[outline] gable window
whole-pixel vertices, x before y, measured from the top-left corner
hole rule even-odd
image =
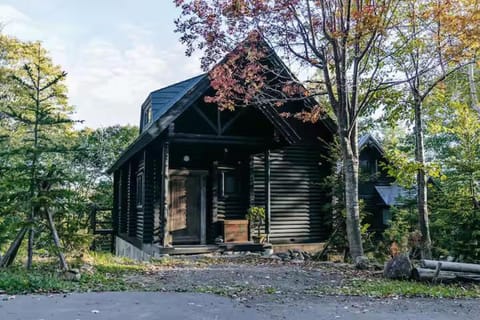
[[[152,121],[152,110],[151,106],[144,108],[143,120],[144,118],[144,127]]]
[[[137,174],[136,181],[136,204],[137,208],[141,208],[143,207],[144,191],[144,173],[145,172],[141,171]]]
[[[365,160],[360,160],[359,166],[362,173],[367,174],[372,174],[372,175],[376,174],[378,170],[378,166],[377,161],[376,159],[363,159]]]

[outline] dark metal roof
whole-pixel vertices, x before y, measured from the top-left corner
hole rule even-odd
[[[409,190],[402,187],[396,184],[385,186],[375,186],[375,188],[385,204],[389,206],[401,205],[403,204],[402,200],[411,200],[415,198],[415,190],[413,189]]]
[[[376,148],[381,155],[382,155],[386,154],[380,142],[373,136],[369,133],[360,137],[358,142],[359,150],[361,151],[366,147],[372,147]]]
[[[178,101],[189,91],[197,84],[202,80],[208,78],[208,75],[205,73],[168,86],[158,90],[151,92],[145,101],[143,105],[145,108],[145,105],[151,105],[152,109],[152,115],[153,121],[145,127],[142,131],[147,129],[157,120],[161,117]]]

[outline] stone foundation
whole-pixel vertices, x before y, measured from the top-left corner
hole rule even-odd
[[[152,258],[153,257],[149,254],[136,247],[132,244],[118,237],[116,237],[116,239],[115,252],[117,256],[120,256],[142,261],[148,260]]]

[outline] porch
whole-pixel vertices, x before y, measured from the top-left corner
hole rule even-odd
[[[149,247],[150,253],[154,251],[160,254],[168,252],[205,252],[221,250],[221,246],[210,246],[228,240],[225,236],[223,222],[227,220],[244,220],[249,206],[261,206],[266,209],[265,234],[269,234],[270,218],[269,147],[275,144],[260,138],[238,137],[224,137],[213,139],[204,135],[199,135],[175,133],[172,128],[169,135],[152,143],[138,156],[130,160],[127,167],[118,171],[116,190],[118,207],[118,236],[140,248]],[[262,189],[266,191],[264,198],[255,197],[254,189],[260,187],[253,180],[255,171],[262,171]],[[242,237],[233,241],[248,243],[250,237],[247,225]],[[259,169],[258,160],[254,163],[259,154],[264,160]]]

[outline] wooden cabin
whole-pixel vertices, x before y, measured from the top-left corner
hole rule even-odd
[[[244,221],[248,208],[252,206],[264,207],[266,211],[265,232],[271,244],[291,243],[296,244],[321,242],[329,236],[330,201],[328,188],[324,183],[324,177],[330,174],[331,165],[321,156],[328,152],[327,144],[332,141],[335,130],[333,122],[327,119],[309,125],[294,119],[280,116],[280,112],[298,112],[305,108],[304,102],[289,103],[280,108],[269,105],[255,105],[231,111],[220,111],[216,105],[204,102],[204,96],[213,94],[208,74],[203,74],[149,93],[141,107],[140,134],[109,170],[114,176],[114,227],[117,254],[141,258],[169,252],[200,252],[216,248],[222,242],[243,242],[249,238]],[[238,225],[229,232],[227,226]]]
[[[366,222],[370,224],[370,231],[375,232],[379,238],[382,233],[389,225],[392,215],[391,208],[394,206],[398,207],[403,205],[403,200],[415,198],[411,191],[404,188],[395,183],[395,179],[389,175],[384,166],[387,162],[384,149],[378,140],[370,134],[365,134],[359,138],[359,170],[360,174],[359,181],[359,198],[363,200],[363,211],[367,213]]]

